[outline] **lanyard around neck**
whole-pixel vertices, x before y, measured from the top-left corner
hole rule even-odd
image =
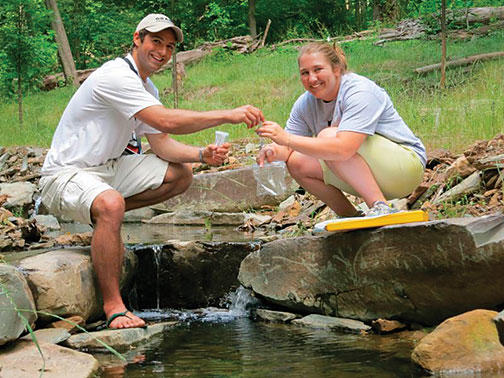
[[[123,60],[126,61],[130,68],[136,75],[140,77],[140,76],[138,72],[133,65],[130,60],[125,57],[123,57]]]

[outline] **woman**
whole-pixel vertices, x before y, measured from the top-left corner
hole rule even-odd
[[[384,215],[395,211],[386,203],[387,199],[404,197],[413,191],[422,180],[426,161],[425,149],[422,143],[412,132],[398,114],[386,92],[369,79],[347,71],[346,57],[340,48],[321,43],[310,43],[301,49],[298,59],[301,81],[306,91],[294,104],[285,130],[275,122],[267,121],[256,132],[261,137],[268,137],[274,142],[264,147],[258,154],[257,161],[260,166],[266,161],[285,161],[291,175],[305,189],[318,197],[340,216],[348,217],[361,215],[342,192],[349,193],[361,197],[370,209],[366,215]]]

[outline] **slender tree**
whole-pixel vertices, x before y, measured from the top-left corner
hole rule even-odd
[[[26,89],[36,87],[45,73],[49,72],[54,62],[54,47],[49,41],[45,31],[48,25],[47,12],[39,0],[5,0],[0,5],[0,12],[2,19],[0,26],[0,50],[2,75],[0,83],[5,94],[14,94],[18,104],[18,116],[21,126],[23,122],[23,94]]]
[[[440,88],[443,89],[445,88],[446,68],[446,53],[447,45],[446,37],[447,39],[446,32],[446,0],[442,0],[441,3],[441,65],[440,70],[441,68],[441,73]]]
[[[252,38],[256,38],[257,34],[256,19],[255,15],[256,9],[256,0],[248,0],[248,19],[250,34]]]
[[[58,53],[60,57],[67,85],[72,83],[75,87],[79,87],[79,83],[74,61],[65,30],[57,4],[56,0],[45,0],[46,5],[53,13],[51,24],[54,31],[56,40],[58,47]]]

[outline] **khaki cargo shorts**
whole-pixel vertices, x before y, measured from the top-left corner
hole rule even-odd
[[[387,199],[401,198],[409,194],[422,182],[423,178],[424,168],[419,157],[415,152],[404,146],[391,141],[384,137],[376,134],[367,137],[363,144],[359,148],[358,152],[366,162],[370,168],[382,192]],[[334,174],[325,163],[321,159],[320,163],[323,171],[324,182],[333,186],[347,193],[360,197],[360,195],[349,185]]]
[[[56,215],[85,224],[92,224],[90,210],[93,202],[99,194],[107,190],[113,189],[119,192],[126,198],[145,191],[145,190],[158,188],[163,182],[169,163],[152,154],[144,155],[127,155],[109,161],[101,166],[78,169],[69,168],[56,175],[43,176],[40,181],[42,203],[47,207],[50,213]]]

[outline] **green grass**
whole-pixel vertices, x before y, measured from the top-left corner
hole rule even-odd
[[[504,122],[504,72],[502,59],[447,71],[446,89],[442,92],[439,87],[440,73],[435,72],[421,78],[412,69],[440,61],[440,41],[418,40],[388,43],[381,47],[373,45],[372,40],[346,43],[343,47],[348,56],[350,70],[372,79],[387,90],[401,115],[416,134],[420,136],[429,149],[446,148],[455,152],[460,151],[477,139],[489,139],[502,131]],[[241,55],[219,52],[194,65],[186,67],[187,75],[180,91],[179,108],[205,110],[230,108],[246,104],[252,104],[262,109],[266,118],[284,124],[288,117],[293,102],[303,91],[297,71],[297,50],[293,47],[285,47],[274,51],[264,49],[250,55]],[[4,98],[0,108],[3,116],[0,122],[0,145],[30,145],[49,146],[52,134],[60,116],[73,91],[67,87],[49,92],[42,92],[29,95],[24,100],[25,124],[20,128],[17,119],[17,104]],[[504,31],[489,36],[465,42],[448,41],[448,58],[453,59],[475,54],[502,50],[504,43]],[[173,104],[173,95],[167,91],[171,86],[171,71],[152,77],[162,95],[162,102],[170,108]],[[190,135],[175,137],[185,143],[202,145],[214,141],[214,130],[210,129]],[[247,137],[256,138],[255,134],[243,125],[221,125],[218,129],[230,132],[230,140]]]

